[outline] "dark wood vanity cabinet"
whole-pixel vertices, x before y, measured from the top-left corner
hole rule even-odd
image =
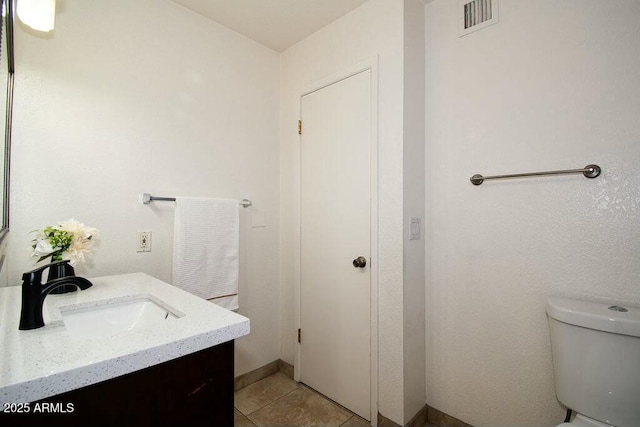
[[[234,426],[234,341],[229,342],[125,375],[28,404],[31,413],[11,414],[0,414],[0,426],[80,426],[84,427],[103,426],[125,427],[154,426]],[[43,410],[43,404],[48,404],[49,413],[34,413],[37,404]],[[68,411],[70,404],[73,411]]]

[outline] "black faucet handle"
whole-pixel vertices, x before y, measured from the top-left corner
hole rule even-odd
[[[70,260],[62,260],[60,261],[53,262],[49,264],[46,264],[31,271],[22,274],[22,278],[23,282],[27,282],[31,284],[37,283],[41,283],[42,277],[42,273],[46,268],[53,267],[64,264],[70,262]]]

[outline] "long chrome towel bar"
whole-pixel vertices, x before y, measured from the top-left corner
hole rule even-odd
[[[496,179],[517,178],[537,176],[568,174],[574,174],[581,173],[588,178],[595,178],[600,175],[601,169],[598,165],[590,164],[581,169],[560,170],[554,171],[536,172],[516,174],[499,175],[491,176],[485,176],[478,174],[473,175],[470,179],[471,183],[475,185],[481,185],[486,180]]]
[[[143,196],[143,204],[149,204],[153,201],[176,201],[176,197],[166,197],[152,196],[152,195],[148,193],[144,193]],[[252,206],[252,202],[251,201],[247,199],[242,199],[244,200],[240,201],[240,205],[245,208]]]

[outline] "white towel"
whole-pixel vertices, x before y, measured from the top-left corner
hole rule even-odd
[[[193,294],[212,301],[232,310],[238,310],[239,234],[239,204],[238,200],[193,198],[177,197],[176,201],[173,273],[173,284]]]

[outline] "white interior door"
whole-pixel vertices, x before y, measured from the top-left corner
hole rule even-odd
[[[300,309],[301,340],[300,347],[300,380],[340,404],[366,419],[370,420],[371,320],[371,152],[371,71],[366,70],[302,97],[301,104],[302,131],[301,140],[301,274]],[[353,261],[362,256],[367,261],[365,266],[355,267]]]

